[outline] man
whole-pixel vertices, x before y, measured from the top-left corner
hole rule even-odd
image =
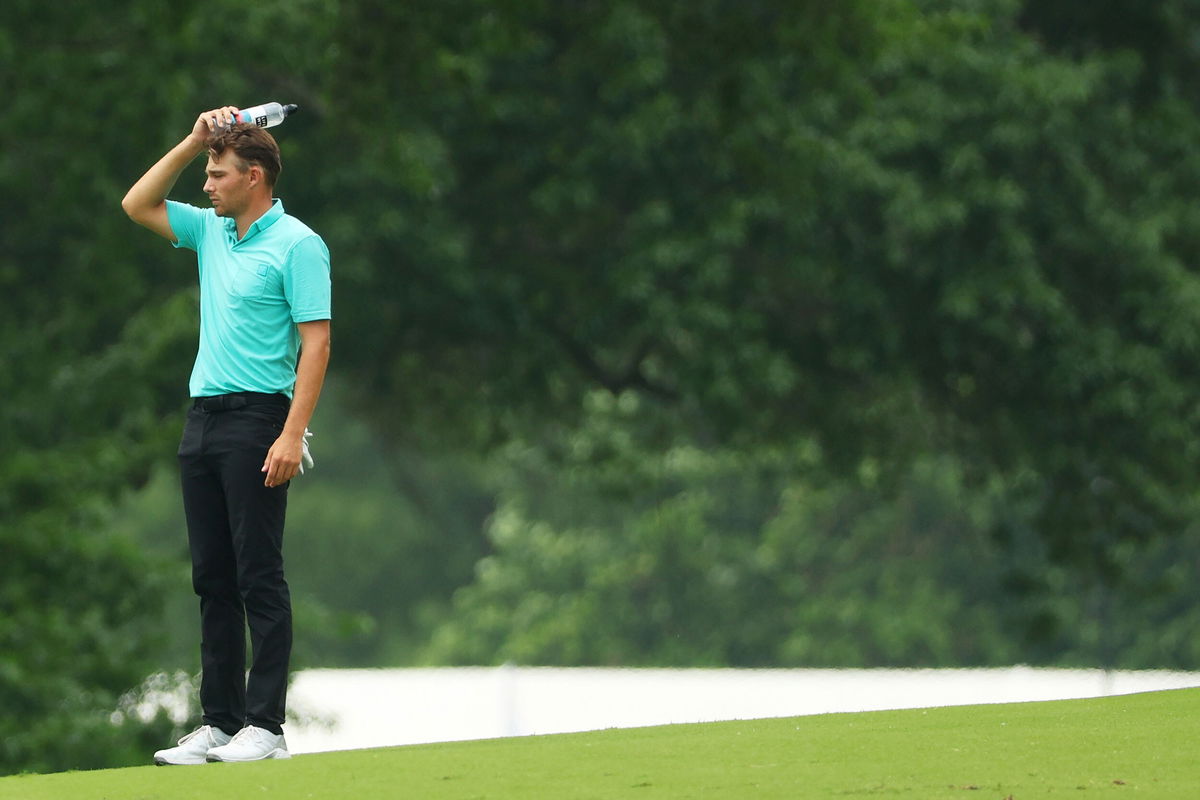
[[[290,597],[283,569],[282,542],[288,483],[302,467],[305,433],[322,386],[330,352],[330,274],[328,250],[319,236],[285,211],[272,192],[281,167],[278,145],[265,129],[233,122],[234,106],[201,113],[189,135],[156,163],[131,188],[121,204],[130,218],[181,247],[197,251],[200,287],[200,344],[188,387],[193,398],[178,453],[194,586],[200,599],[202,673],[200,695],[204,724],[173,747],[155,753],[156,764],[200,764],[209,761],[237,762],[289,757],[282,729],[292,639]],[[208,155],[204,188],[213,206],[207,210],[165,199],[186,166],[205,151]],[[252,666],[246,674],[245,630],[248,623],[252,648]]]

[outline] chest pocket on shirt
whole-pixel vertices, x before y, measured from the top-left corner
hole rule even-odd
[[[259,300],[265,296],[271,279],[271,268],[269,264],[263,263],[252,263],[241,268],[235,277],[233,288],[233,293],[240,298],[251,300]]]

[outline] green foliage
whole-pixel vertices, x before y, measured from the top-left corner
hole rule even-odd
[[[1200,652],[1189,632],[1199,623],[1200,592],[1193,581],[1189,539],[1163,538],[1143,548],[1119,541],[1093,540],[1094,569],[1073,569],[1056,560],[1032,524],[1036,510],[1017,487],[994,484],[982,490],[964,483],[959,464],[947,458],[920,461],[885,489],[868,463],[854,482],[825,483],[821,466],[773,453],[707,452],[681,446],[657,456],[630,448],[596,458],[594,446],[600,424],[573,434],[562,459],[549,461],[532,449],[509,451],[498,490],[500,505],[486,532],[493,552],[478,563],[474,581],[454,594],[454,613],[434,630],[424,657],[427,662],[637,666],[950,667],[1029,663],[1135,669],[1196,669]]]
[[[1197,117],[1175,94],[1146,91],[1147,63],[1081,34],[1072,48],[1049,48],[1029,33],[1035,13],[1014,1],[759,5],[635,3],[576,7],[459,5],[447,17],[431,4],[349,4],[337,35],[366,67],[338,85],[337,96],[379,113],[338,127],[337,139],[362,156],[342,179],[372,189],[330,213],[330,227],[355,261],[394,263],[398,271],[354,273],[342,295],[367,312],[347,334],[374,342],[348,365],[367,391],[366,408],[397,439],[423,442],[436,430],[483,442],[514,440],[553,448],[553,426],[579,427],[592,389],[636,393],[662,410],[650,432],[661,448],[698,444],[705,452],[754,451],[766,444],[816,449],[827,474],[853,480],[864,464],[879,478],[882,505],[922,454],[949,454],[971,488],[1004,485],[1036,547],[1001,522],[977,536],[1012,556],[1019,584],[1048,596],[1065,583],[1048,564],[1070,564],[1084,593],[1108,596],[1140,580],[1130,548],[1187,531],[1195,504],[1196,445],[1197,244],[1190,187],[1197,179]],[[499,518],[494,538],[514,549],[508,586],[521,586],[550,537],[574,571],[599,548],[621,553],[583,518],[544,528],[518,505]],[[1076,650],[1059,636],[1070,615],[1028,607],[1023,651],[1054,659]],[[736,539],[738,531],[704,521],[707,499],[668,497],[663,526]],[[654,512],[633,508],[629,552],[654,545]],[[413,34],[414,46],[397,53],[384,31]],[[547,620],[566,579],[536,602]],[[382,221],[367,239],[353,221],[377,217]],[[396,337],[379,342],[374,326],[380,320]],[[937,568],[926,579],[954,595]]]
[[[0,718],[0,774],[24,770],[44,771],[134,763],[122,749],[137,741],[141,730],[114,727],[109,717],[126,691],[139,684],[150,668],[148,658],[155,637],[145,628],[159,599],[159,586],[151,577],[157,564],[140,554],[129,537],[101,532],[95,513],[46,511],[19,517],[19,525],[0,525],[4,556],[0,561],[0,704],[6,710]],[[153,726],[154,732],[165,733],[163,726]]]
[[[953,463],[926,462],[888,492],[880,490],[867,466],[856,486],[818,483],[824,470],[810,447],[808,457],[785,451],[714,452],[683,446],[655,455],[621,435],[643,411],[631,393],[614,403],[599,393],[590,399],[590,424],[569,434],[555,459],[527,447],[508,451],[498,491],[500,506],[487,531],[494,552],[479,563],[473,584],[456,592],[454,616],[436,630],[425,657],[431,662],[713,666],[933,666],[1012,663],[1024,654],[1005,614],[995,612],[1009,563],[990,535],[1001,492],[984,495],[966,490]]]
[[[467,2],[448,12],[445,4],[348,4],[340,31],[344,52],[362,54],[369,67],[336,87],[348,106],[379,112],[338,126],[336,140],[362,156],[345,176],[367,191],[331,212],[330,230],[353,233],[341,242],[350,260],[394,264],[397,270],[348,275],[343,297],[369,313],[351,322],[350,337],[362,336],[357,326],[381,320],[396,337],[349,364],[387,404],[386,415],[412,419],[455,417],[439,426],[487,441],[540,426],[547,413],[567,421],[578,411],[578,398],[596,384],[615,392],[630,387],[692,406],[714,393],[722,415],[696,424],[745,425],[742,407],[758,399],[734,376],[772,371],[772,397],[797,386],[792,366],[764,342],[763,319],[746,295],[767,287],[738,258],[766,258],[775,246],[754,234],[756,215],[782,213],[780,188],[789,191],[814,172],[809,164],[783,165],[762,149],[777,144],[756,133],[826,83],[828,92],[847,81],[840,45],[868,32],[849,2],[828,14],[813,3],[732,7],[729,3],[505,6]],[[381,31],[420,31],[412,46],[396,51]],[[361,220],[379,217],[383,217],[370,238],[361,237]],[[780,53],[810,52],[805,68]]]
[[[373,346],[352,348],[345,365],[362,383],[371,412],[397,438],[421,441],[437,430],[482,443],[537,435],[548,419],[575,425],[589,390],[636,391],[675,412],[674,436],[740,448],[773,441],[818,443],[830,467],[850,475],[864,458],[876,459],[887,476],[920,452],[953,452],[974,475],[1035,475],[1040,530],[1058,556],[1085,562],[1096,517],[1107,514],[1113,538],[1139,540],[1182,529],[1197,466],[1194,361],[1197,345],[1196,227],[1189,192],[1197,176],[1197,118],[1175,99],[1140,96],[1142,65],[1117,50],[1058,57],[1022,30],[1019,3],[918,2],[824,4],[628,3],[583,6],[347,3],[338,23],[339,52],[361,68],[339,73],[335,96],[373,114],[346,121],[329,134],[354,160],[327,185],[363,189],[326,215],[340,252],[357,264],[387,263],[392,270],[351,268],[339,290],[357,310],[344,335]]]
[[[1194,104],[1199,98],[1193,86],[1192,77],[1200,63],[1200,56],[1190,44],[1200,29],[1200,19],[1191,0],[1162,0],[1152,3],[1117,0],[1083,5],[1065,0],[1042,0],[1024,3],[1020,16],[1021,25],[1053,50],[1081,58],[1096,52],[1112,51],[1134,55],[1143,65],[1138,94],[1146,100],[1156,100],[1165,95],[1181,96]]]

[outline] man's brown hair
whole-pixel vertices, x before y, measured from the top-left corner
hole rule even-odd
[[[215,134],[209,138],[207,144],[211,154],[219,158],[227,150],[231,150],[241,163],[237,165],[239,171],[245,172],[251,163],[262,167],[267,185],[274,188],[281,170],[281,161],[279,147],[273,136],[262,128],[248,123],[237,123],[227,130]]]

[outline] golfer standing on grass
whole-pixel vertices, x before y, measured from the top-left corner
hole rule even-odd
[[[129,191],[121,204],[130,218],[179,246],[197,252],[200,288],[200,340],[189,387],[192,400],[178,453],[195,592],[200,597],[203,726],[153,757],[156,764],[201,764],[211,760],[236,762],[289,757],[282,729],[292,639],[290,594],[284,575],[282,543],[289,480],[301,470],[306,429],[317,402],[329,359],[331,300],[329,253],[320,236],[286,212],[272,192],[281,167],[278,145],[267,131],[249,124],[232,124],[236,107],[228,106],[200,114],[190,134],[147,171]],[[207,151],[205,188],[213,207],[205,209],[165,199],[186,166]],[[248,622],[253,661],[247,677],[245,637]]]

